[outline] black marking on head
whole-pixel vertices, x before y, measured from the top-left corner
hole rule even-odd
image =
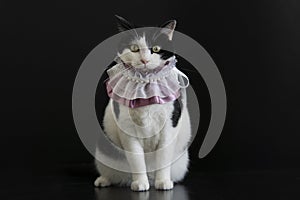
[[[166,60],[174,55],[174,48],[172,40],[169,40],[167,35],[163,34],[160,34],[160,35],[154,38],[152,42],[151,40],[151,46],[153,46],[157,45],[161,47],[161,50],[158,52],[163,60]],[[172,51],[165,50],[168,49]],[[152,53],[153,53],[152,49],[151,52]]]
[[[179,100],[180,99],[176,99],[173,104],[174,108],[174,110],[173,110],[171,119],[172,121],[172,126],[175,127],[176,127],[181,116],[181,106]]]
[[[134,39],[138,37],[138,33],[136,32],[135,28],[138,28],[130,22],[123,18],[123,17],[116,15],[115,16],[117,21],[117,25],[118,29],[120,32],[127,31],[126,34],[124,34],[119,43],[118,48],[118,52],[122,52],[125,48],[129,48],[130,44],[131,46],[130,42],[134,40]]]
[[[158,31],[157,29],[153,29],[153,31],[150,30],[150,31],[146,33],[142,32],[142,30],[135,29],[135,28],[139,28],[141,26],[136,26],[129,22],[125,19],[121,17],[116,15],[117,20],[117,24],[120,31],[122,31],[133,30],[127,32],[123,36],[120,41],[118,47],[118,52],[122,52],[125,48],[129,48],[133,41],[145,35],[148,44],[152,54],[156,52],[152,52],[152,47],[157,45],[161,47],[161,50],[156,54],[159,54],[163,60],[166,60],[171,57],[174,56],[174,49],[172,39],[173,32],[175,28],[176,24],[176,20],[171,20],[167,22],[160,26],[162,28]],[[169,50],[164,50],[167,49]]]
[[[119,105],[120,104],[115,101],[113,101],[113,111],[115,115],[116,119],[119,119],[120,110]]]
[[[118,52],[121,53],[124,49],[129,48],[130,48],[131,42],[135,40],[136,38],[136,36],[135,35],[130,33],[127,33],[123,35],[119,43],[118,44]]]

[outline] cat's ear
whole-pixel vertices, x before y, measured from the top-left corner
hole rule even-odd
[[[115,15],[115,16],[117,20],[117,24],[119,31],[126,31],[132,29],[134,29],[134,26],[132,24],[122,17],[117,15]]]
[[[167,35],[169,40],[172,40],[174,31],[176,26],[176,20],[171,20],[166,22],[162,25],[161,26],[162,29],[161,32],[162,33]]]

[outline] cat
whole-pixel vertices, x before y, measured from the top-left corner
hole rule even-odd
[[[103,117],[103,126],[106,136],[116,145],[126,151],[126,159],[115,160],[122,166],[125,162],[129,164],[131,171],[127,172],[118,171],[107,166],[95,159],[96,167],[100,175],[94,182],[95,187],[104,187],[112,185],[123,185],[130,186],[133,191],[144,191],[149,190],[150,185],[159,190],[168,190],[172,189],[175,183],[181,181],[185,176],[188,170],[189,160],[187,146],[191,137],[191,130],[190,119],[186,103],[186,99],[185,91],[178,83],[178,79],[184,77],[188,80],[186,76],[175,67],[176,60],[174,51],[169,51],[164,49],[173,49],[172,44],[173,35],[176,24],[176,20],[171,20],[163,24],[157,32],[157,30],[139,33],[132,24],[120,16],[116,16],[119,30],[126,33],[119,45],[118,54],[117,58],[107,71],[109,78],[106,82],[107,93],[110,98]],[[148,171],[147,166],[153,163],[148,160],[146,154],[150,152],[156,153],[154,161],[157,168],[153,171]],[[154,84],[160,81],[170,83],[166,91],[164,85]],[[103,156],[103,152],[97,146],[95,156]],[[143,85],[142,89],[136,85]],[[156,79],[152,79],[148,77],[156,77]]]

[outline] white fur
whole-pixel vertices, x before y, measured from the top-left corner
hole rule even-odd
[[[189,160],[187,149],[187,145],[191,137],[190,122],[187,106],[183,106],[181,116],[176,127],[172,127],[172,113],[174,109],[173,102],[162,104],[155,104],[132,109],[120,104],[119,105],[120,110],[118,119],[115,118],[112,108],[113,99],[111,100],[106,108],[103,123],[105,132],[112,142],[118,146],[131,153],[126,153],[127,160],[114,162],[119,162],[119,166],[124,166],[129,164],[132,173],[122,172],[108,167],[96,160],[96,165],[101,176],[95,180],[95,186],[99,186],[104,187],[112,184],[125,185],[131,185],[131,189],[135,191],[141,191],[148,190],[150,185],[154,185],[156,189],[168,190],[173,188],[173,182],[177,182],[183,179],[186,174]],[[146,43],[145,36],[133,41],[142,49],[138,52],[132,52],[126,48],[119,56],[123,61],[138,67],[142,66],[147,67],[157,66],[163,62],[159,55],[155,53],[151,54]],[[147,166],[151,164],[144,153],[157,151],[155,159],[157,170],[152,172],[147,171]],[[108,156],[101,153],[100,149],[96,149],[96,157],[100,155],[104,157]],[[146,66],[142,64],[141,59],[149,60]],[[181,153],[183,155],[178,158]]]
[[[120,114],[118,123],[115,121],[112,109],[112,100],[111,100],[105,111],[104,122],[105,131],[110,139],[117,145],[132,152],[151,152],[156,150],[160,147],[170,144],[170,139],[176,147],[173,153],[173,158],[178,156],[180,153],[184,153],[169,167],[165,167],[164,169],[156,171],[156,178],[155,176],[155,172],[149,172],[147,178],[145,165],[147,165],[141,156],[126,158],[132,161],[130,162],[137,164],[133,167],[135,171],[144,172],[132,175],[129,173],[119,171],[110,168],[96,161],[97,169],[102,176],[95,181],[95,186],[107,186],[111,184],[128,185],[132,182],[131,189],[139,191],[149,189],[148,181],[158,189],[171,189],[173,186],[170,181],[177,182],[183,179],[187,171],[188,163],[188,153],[186,147],[191,135],[189,117],[187,109],[184,108],[180,119],[176,128],[171,127],[171,120],[167,121],[163,130],[162,133],[146,139],[137,139],[122,131],[117,126],[126,126],[128,131],[132,127],[132,132],[143,137],[154,134],[150,131],[136,132],[127,111],[130,108],[120,105]],[[133,114],[137,117],[144,114],[150,109],[164,109],[170,120],[173,109],[173,102],[162,104],[157,104],[136,108],[134,108],[139,110]],[[157,160],[163,162],[171,154],[167,151],[166,154],[160,153],[157,156]],[[98,148],[95,156],[101,154]],[[153,120],[157,121],[156,116],[152,116]],[[120,162],[120,166],[125,164]],[[153,126],[157,125],[153,122]],[[102,181],[102,177],[106,178]],[[177,134],[176,138],[173,136]]]

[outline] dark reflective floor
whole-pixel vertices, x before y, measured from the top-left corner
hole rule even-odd
[[[200,199],[204,200],[239,199],[300,199],[300,174],[297,170],[281,171],[270,171],[226,172],[190,172],[183,183],[175,185],[174,189],[170,191],[157,191],[152,188],[146,192],[133,192],[128,188],[111,187],[107,188],[93,188],[93,182],[96,175],[91,165],[84,165],[75,165],[61,166],[60,169],[45,173],[21,174],[12,179],[6,176],[2,179],[0,187],[0,199],[57,199],[70,199],[74,200],[81,199],[87,200],[92,199],[96,200],[101,199],[105,199],[112,200],[116,199],[151,200],[170,199],[187,200]]]

